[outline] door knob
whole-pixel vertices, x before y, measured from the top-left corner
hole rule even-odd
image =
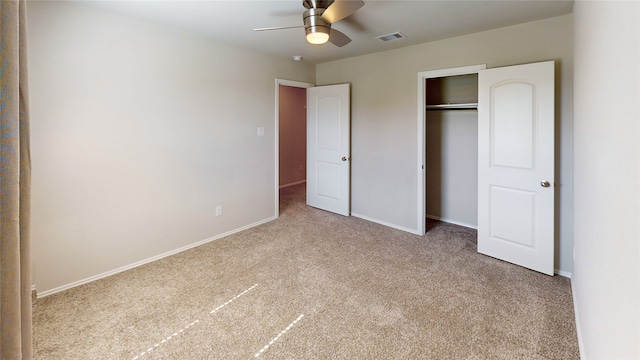
[[[543,181],[539,184],[543,187],[550,187],[550,183],[547,181]]]
[[[347,157],[343,156],[341,160],[343,161],[347,161]]]

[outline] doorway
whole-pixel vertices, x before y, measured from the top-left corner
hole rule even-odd
[[[418,233],[422,235],[426,234],[426,221],[427,215],[465,226],[473,225],[467,219],[475,217],[473,212],[460,215],[462,220],[453,221],[447,213],[428,214],[427,209],[427,177],[432,176],[429,171],[434,172],[434,168],[428,169],[427,152],[441,156],[440,150],[433,147],[441,145],[433,142],[428,145],[427,131],[443,131],[437,128],[439,122],[441,125],[444,118],[442,113],[434,113],[438,122],[427,123],[427,112],[428,98],[436,102],[451,102],[450,99],[444,99],[427,93],[427,80],[432,79],[441,79],[447,77],[464,76],[460,78],[465,84],[464,75],[477,75],[480,70],[485,69],[486,65],[471,66],[423,72],[418,73],[419,117],[418,116],[419,168],[423,171],[419,171],[418,188]],[[449,126],[468,127],[469,121],[463,117],[464,113],[458,113],[460,125],[452,122],[445,124]],[[447,169],[458,172],[463,169],[467,174],[458,177],[463,179],[468,178],[469,165],[462,161],[458,169]],[[447,111],[454,109],[466,109],[469,105],[466,100],[462,100],[460,104],[449,106]],[[440,207],[441,199],[432,193],[430,207]],[[441,82],[435,81],[434,86],[450,85],[456,81]],[[438,187],[436,179],[431,178],[431,188]],[[460,154],[468,158],[469,152],[462,151]],[[442,168],[441,166],[435,175],[441,176]],[[459,193],[454,189],[451,194],[458,197]],[[469,184],[461,184],[462,188],[469,188]],[[463,144],[469,144],[462,139]],[[452,211],[460,213],[459,209]],[[461,129],[469,134],[468,130]],[[452,144],[453,147],[460,144]],[[463,94],[468,92],[463,90]],[[464,205],[460,209],[464,210]]]
[[[426,79],[425,139],[426,217],[433,220],[442,221],[475,229],[477,228],[478,148],[478,115],[477,111],[478,93],[478,74],[467,74]]]
[[[275,132],[276,136],[275,153],[275,214],[279,217],[280,209],[280,190],[289,187],[306,183],[306,89],[315,85],[308,83],[276,79],[275,90]]]

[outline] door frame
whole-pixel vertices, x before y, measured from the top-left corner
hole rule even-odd
[[[274,200],[275,198],[274,210],[275,218],[279,218],[279,146],[280,141],[279,136],[279,115],[280,111],[279,106],[279,86],[282,85],[286,86],[306,89],[314,86],[316,84],[276,78],[275,81],[275,118],[274,122],[275,162],[275,173]]]
[[[417,234],[423,236],[426,234],[426,188],[426,173],[425,169],[426,137],[425,129],[426,125],[426,92],[425,85],[427,79],[440,77],[461,75],[476,74],[482,70],[486,69],[486,64],[468,66],[419,72],[417,76],[418,88],[418,124],[417,139],[418,147],[417,166],[418,172],[417,187]]]

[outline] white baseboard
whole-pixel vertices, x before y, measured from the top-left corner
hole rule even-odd
[[[411,229],[403,227],[383,221],[375,219],[362,215],[355,213],[351,213],[351,217],[352,216],[359,218],[382,225],[403,231],[422,236],[416,229]]]
[[[443,218],[431,215],[426,215],[426,219],[427,218],[448,223],[473,229],[477,230],[477,226],[460,222],[453,220],[445,218]]]
[[[302,180],[300,181],[294,182],[282,185],[279,186],[279,189],[283,189],[284,188],[301,184],[306,183],[306,180]]]
[[[37,298],[41,298],[50,295],[75,287],[95,281],[124,271],[129,270],[148,263],[164,258],[213,241],[220,239],[247,229],[252,228],[277,219],[278,218],[274,216],[243,227],[238,228],[219,235],[214,236],[198,242],[190,244],[174,250],[136,262],[131,264],[90,277],[68,284],[38,293],[37,294]]]
[[[554,273],[561,276],[566,277],[570,279],[572,278],[572,273],[570,272],[563,271],[555,268]]]
[[[573,285],[573,281],[571,281],[571,288],[574,307],[574,311],[576,330],[578,341],[580,356],[580,360],[586,360],[585,350],[584,345],[583,338],[581,334],[581,329],[580,325],[578,309],[578,305],[576,297],[576,293]]]

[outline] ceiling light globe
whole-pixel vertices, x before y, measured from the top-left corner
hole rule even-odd
[[[309,43],[317,45],[326,43],[329,39],[328,29],[326,30],[322,27],[315,27],[310,29],[308,29],[312,31],[307,31],[306,38]]]
[[[327,42],[329,38],[329,35],[324,33],[318,32],[314,33],[311,33],[307,34],[306,38],[309,43],[318,45],[319,44],[323,44]]]

